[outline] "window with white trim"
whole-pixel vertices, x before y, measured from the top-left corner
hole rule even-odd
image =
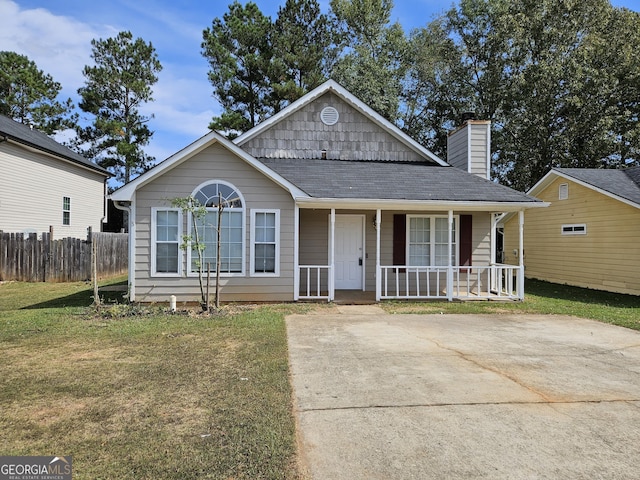
[[[561,230],[561,235],[586,235],[587,231],[586,224],[565,224],[567,225],[562,225]]]
[[[66,226],[70,225],[70,209],[71,211],[70,202],[71,201],[70,197],[63,197],[62,220],[62,224]]]
[[[442,216],[407,216],[407,257],[409,266],[447,266],[449,261],[448,222],[448,217]],[[454,216],[452,228],[452,245],[450,254],[452,265],[457,265],[458,259],[458,246],[459,242],[457,228],[458,218]]]
[[[279,210],[271,210],[253,209],[251,212],[251,254],[250,261],[251,275],[256,276],[279,276],[279,270],[280,213]]]
[[[182,231],[182,216],[179,209],[172,209],[152,208],[152,217],[151,226],[152,242],[151,249],[152,275],[157,276],[180,276],[182,269],[182,256],[180,246]]]
[[[564,200],[568,199],[568,193],[569,195],[568,188],[568,183],[563,183],[559,185],[559,191],[558,196],[559,200]]]
[[[215,272],[217,267],[218,218],[220,217],[220,274],[243,275],[245,259],[245,238],[244,203],[242,195],[234,186],[226,182],[218,180],[199,185],[192,195],[199,204],[206,207],[206,215],[202,218],[196,218],[196,225],[199,241],[204,246],[203,255],[203,269]],[[199,267],[199,257],[192,247],[188,254],[189,274],[197,274]],[[194,238],[192,217],[189,213],[189,235]],[[221,204],[222,212],[218,211]]]

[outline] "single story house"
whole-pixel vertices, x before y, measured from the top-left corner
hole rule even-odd
[[[640,295],[640,176],[640,166],[623,169],[600,169],[554,168],[529,190],[529,194],[538,197],[551,205],[543,211],[530,210],[526,216],[526,234],[524,242],[524,261],[526,277],[587,288],[629,294]],[[504,221],[506,263],[519,263],[514,253],[518,251],[517,220],[509,214]]]
[[[522,223],[525,209],[546,206],[542,201],[489,180],[489,122],[469,120],[449,136],[450,166],[396,127],[331,79],[232,141],[212,131],[110,195],[116,205],[129,211],[130,257],[129,285],[132,301],[167,301],[172,294],[180,301],[198,300],[197,257],[190,248],[181,249],[183,234],[191,236],[197,231],[206,246],[205,259],[215,270],[217,205],[223,203],[221,222],[221,295],[223,301],[291,301],[320,298],[331,302],[340,291],[367,291],[377,299],[440,299],[501,297],[523,299],[523,289],[515,290],[513,278],[523,272],[521,266],[495,264],[495,221],[503,212],[517,212]],[[192,196],[209,210],[205,219],[194,224],[190,214],[172,206],[172,199]]]
[[[53,238],[58,239],[67,237],[86,238],[88,226],[99,232],[106,215],[106,182],[110,175],[107,171],[39,131],[0,114],[0,165],[4,173],[0,176],[0,231],[15,233],[39,233],[53,231]]]

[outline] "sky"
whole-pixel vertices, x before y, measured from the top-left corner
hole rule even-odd
[[[12,51],[26,56],[42,70],[62,85],[61,99],[71,98],[77,105],[79,98],[76,91],[84,85],[83,67],[91,64],[91,40],[116,36],[121,31],[131,31],[133,35],[153,44],[163,68],[159,75],[159,80],[153,87],[155,101],[148,104],[141,110],[143,114],[154,116],[149,125],[154,134],[145,152],[160,161],[182,149],[208,132],[208,125],[212,117],[221,113],[218,103],[212,96],[212,88],[207,78],[209,67],[201,52],[202,32],[211,25],[214,18],[223,16],[232,0],[113,0],[107,2],[80,0],[0,0],[0,51]],[[398,21],[406,31],[423,26],[458,2],[450,0],[395,0],[391,21]],[[275,18],[279,8],[286,0],[254,0],[265,15]],[[640,0],[613,0],[612,4],[640,12]],[[319,0],[322,10],[327,13],[329,0]]]

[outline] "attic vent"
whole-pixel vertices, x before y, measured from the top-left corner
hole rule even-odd
[[[337,123],[339,119],[339,114],[337,110],[333,107],[325,107],[321,112],[320,116],[322,121],[325,125],[333,125]]]

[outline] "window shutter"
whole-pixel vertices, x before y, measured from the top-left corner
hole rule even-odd
[[[459,241],[460,239],[459,254],[459,264],[462,266],[472,266],[472,215],[460,215],[459,219],[460,225],[460,234]]]
[[[395,214],[393,224],[393,265],[406,265],[406,215],[402,214]]]

